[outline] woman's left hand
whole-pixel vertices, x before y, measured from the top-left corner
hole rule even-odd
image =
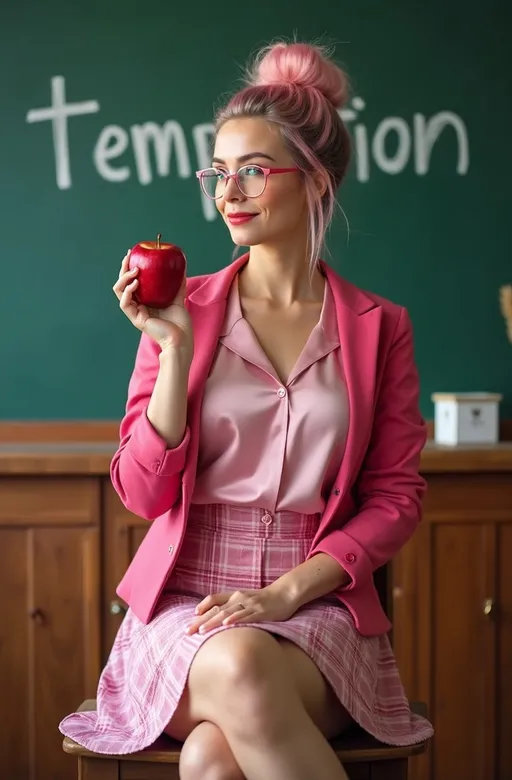
[[[197,618],[189,626],[186,631],[187,636],[198,632],[202,634],[219,626],[240,623],[269,621],[276,622],[288,620],[297,610],[297,605],[288,593],[282,588],[276,587],[275,583],[262,589],[256,590],[242,590],[209,595],[200,602],[196,608]]]

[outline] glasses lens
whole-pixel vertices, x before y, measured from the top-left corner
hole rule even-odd
[[[225,178],[221,171],[212,168],[203,172],[201,179],[201,183],[204,191],[207,197],[214,199],[221,197],[225,188]]]
[[[264,191],[265,185],[265,173],[261,167],[253,165],[248,165],[239,169],[238,176],[239,185],[242,192],[248,197],[258,197]]]

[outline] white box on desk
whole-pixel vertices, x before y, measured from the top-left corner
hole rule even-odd
[[[435,426],[434,437],[436,443],[446,445],[471,444],[492,444],[499,441],[499,403],[502,399],[502,394],[480,392],[470,393],[446,393],[438,392],[431,395],[435,405]]]

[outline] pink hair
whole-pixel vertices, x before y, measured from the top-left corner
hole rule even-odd
[[[257,55],[246,76],[246,86],[234,95],[225,107],[216,114],[216,132],[230,119],[244,117],[263,117],[279,126],[285,143],[297,165],[303,173],[308,207],[308,250],[310,265],[313,269],[323,250],[326,232],[332,219],[336,202],[336,192],[346,173],[350,159],[350,137],[337,111],[345,104],[348,94],[348,80],[346,74],[330,60],[324,48],[304,43],[276,43],[265,48]],[[326,189],[322,196],[319,192],[315,179],[319,173]]]

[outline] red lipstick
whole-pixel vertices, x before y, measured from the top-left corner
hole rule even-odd
[[[240,212],[234,212],[227,215],[228,220],[231,224],[238,225],[246,223],[251,220],[257,215],[256,213]]]

